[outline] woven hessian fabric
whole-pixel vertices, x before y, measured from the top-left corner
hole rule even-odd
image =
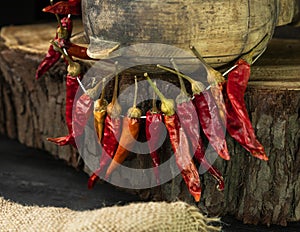
[[[78,211],[71,210],[67,208],[31,206],[25,206],[5,199],[0,196],[0,231],[42,232],[73,232],[78,231],[123,232],[160,231],[180,232],[184,231],[188,232],[199,231],[222,231],[219,226],[211,225],[215,223],[220,226],[220,222],[218,218],[208,218],[200,213],[199,209],[184,202],[179,201],[171,203],[163,202],[134,203],[124,206],[116,206],[103,208],[94,210]]]

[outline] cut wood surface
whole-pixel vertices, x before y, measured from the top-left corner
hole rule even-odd
[[[215,188],[216,182],[207,172],[201,176],[203,189],[203,195],[198,207],[210,215],[233,215],[246,223],[257,224],[257,223],[286,225],[287,221],[300,221],[300,182],[299,178],[300,168],[300,126],[299,119],[300,97],[300,79],[298,70],[300,66],[300,40],[282,40],[272,39],[267,50],[263,55],[253,66],[251,78],[246,95],[247,108],[254,128],[259,139],[264,146],[270,159],[267,163],[253,158],[240,146],[228,137],[229,150],[232,157],[231,161],[224,161],[218,158],[214,164],[222,171],[226,184],[224,192],[220,192]],[[81,159],[76,151],[70,147],[59,147],[46,141],[46,137],[62,136],[67,134],[67,128],[64,121],[65,113],[65,83],[66,67],[63,59],[39,80],[35,80],[35,70],[43,57],[54,34],[53,25],[40,25],[8,27],[1,29],[0,64],[0,133],[19,140],[23,144],[48,151],[53,155],[65,160],[74,167],[81,168],[80,163]],[[178,175],[174,180],[156,188],[137,191],[139,195],[145,199],[158,199],[173,200],[177,198],[194,203],[181,179]],[[151,161],[148,156],[132,154],[126,164],[131,167],[150,167]],[[133,82],[133,78],[125,74],[120,77],[120,91]],[[167,158],[170,152],[168,144],[164,144],[160,152]],[[127,181],[134,181],[135,176],[127,176],[122,173],[114,173]],[[28,30],[35,31],[35,42],[31,43],[31,35]],[[166,76],[165,81],[175,82],[176,78],[170,79]],[[91,65],[81,61],[86,67]],[[85,167],[85,172],[91,172]],[[18,38],[13,39],[14,35]]]

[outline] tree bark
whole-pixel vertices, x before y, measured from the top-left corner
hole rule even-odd
[[[218,158],[214,163],[224,175],[226,185],[224,192],[219,192],[216,188],[216,182],[208,173],[204,173],[201,177],[203,192],[201,201],[197,206],[210,215],[223,215],[230,214],[246,223],[255,224],[261,223],[286,225],[287,221],[300,221],[300,181],[299,177],[300,169],[300,125],[299,121],[300,95],[300,83],[299,79],[300,67],[299,51],[300,52],[299,40],[280,40],[272,39],[265,54],[253,65],[251,77],[245,98],[252,123],[258,138],[264,146],[270,159],[267,163],[253,157],[227,135],[227,141],[231,157],[231,161],[224,161]],[[27,26],[3,28],[1,34],[2,38],[0,56],[0,133],[15,139],[28,146],[44,150],[74,166],[87,172],[92,172],[88,168],[83,166],[78,152],[69,146],[59,147],[49,142],[45,138],[67,135],[67,128],[65,124],[65,84],[66,66],[62,59],[38,81],[34,78],[36,69],[46,52],[50,40],[54,34],[52,32],[53,25],[43,25],[41,26]],[[160,187],[135,191],[143,198],[149,200],[166,200],[171,201],[178,198],[194,204],[180,175]],[[151,157],[139,154],[131,154],[124,164],[130,167],[143,168],[151,166]],[[120,91],[124,90],[133,83],[132,75],[125,72],[120,76]],[[167,140],[159,150],[163,160],[167,160],[171,155],[169,142]],[[153,73],[152,76],[166,80],[178,85],[176,78],[160,73]],[[123,173],[116,171],[115,175],[119,175],[124,181],[134,182],[135,176],[127,176]],[[36,31],[33,44],[30,36],[25,33],[29,30]],[[79,61],[86,69],[91,65],[87,62]],[[110,85],[106,95],[111,96],[113,85]],[[141,106],[144,112],[148,109],[149,105],[145,104]],[[146,137],[141,132],[139,140],[144,141]],[[146,87],[140,93],[151,91]],[[132,102],[129,96],[127,106]]]

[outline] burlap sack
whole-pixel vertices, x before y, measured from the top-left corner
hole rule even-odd
[[[161,202],[137,203],[133,203],[126,206],[120,206],[108,207],[100,209],[87,211],[75,211],[65,208],[52,207],[24,206],[4,199],[0,197],[0,231],[45,232],[51,232],[60,231],[64,232],[87,231],[113,232],[116,231],[120,232],[161,231],[168,231],[172,232],[183,231],[189,232],[198,231],[221,231],[221,227],[212,226],[211,223],[220,223],[219,218],[208,218],[202,215],[197,208],[180,201],[172,203]]]

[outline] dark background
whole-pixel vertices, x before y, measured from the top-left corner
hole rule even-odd
[[[49,13],[42,12],[42,9],[46,6],[50,4],[49,0],[9,0],[2,3],[0,10],[0,27],[10,25],[20,25],[25,24],[40,23],[55,20],[55,16]]]

